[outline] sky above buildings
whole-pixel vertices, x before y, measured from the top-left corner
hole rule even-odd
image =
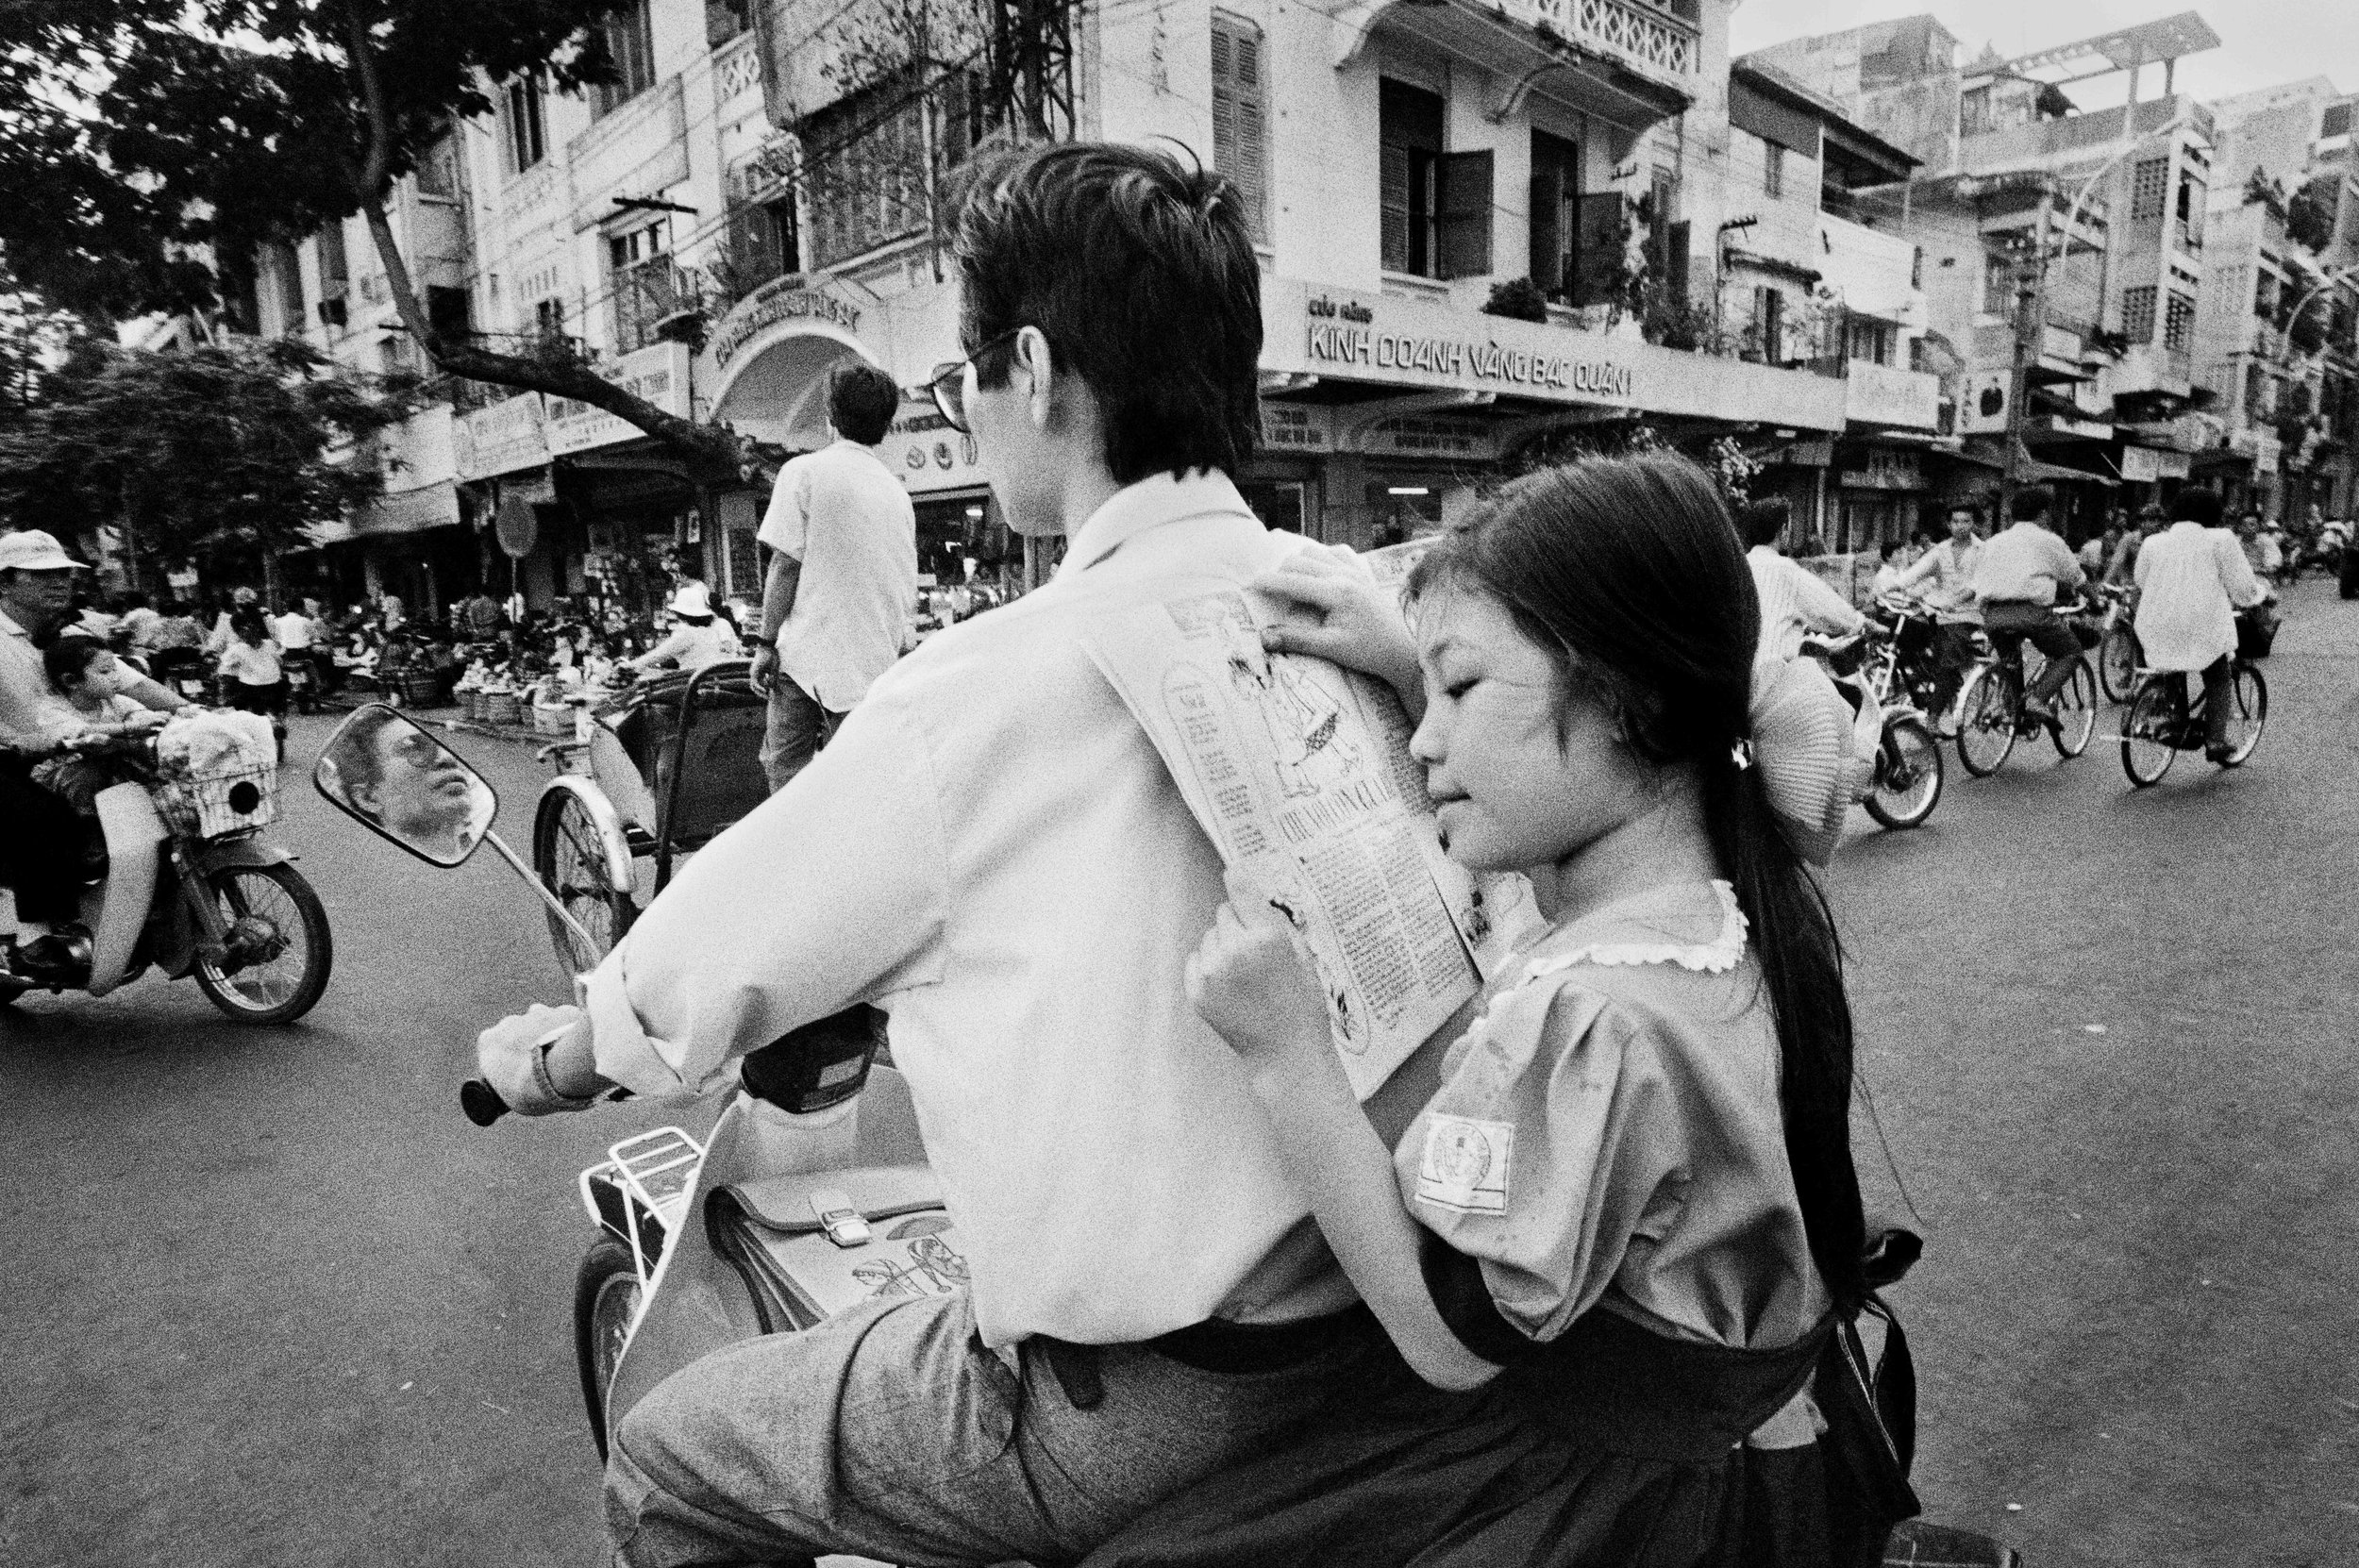
[[[1740,54],[1783,41],[1929,12],[1963,42],[1969,58],[1987,42],[2010,58],[2195,8],[2222,39],[2222,47],[2181,61],[2176,77],[2179,90],[2201,99],[2217,98],[2315,75],[2328,76],[2344,93],[2359,90],[2359,7],[2349,0],[1743,0],[1733,17],[1732,47]],[[2127,77],[2117,75],[2069,89],[2084,109],[2122,102]],[[2150,67],[2141,94],[2150,97],[2161,92],[2161,70]]]

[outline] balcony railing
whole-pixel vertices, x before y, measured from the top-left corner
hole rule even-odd
[[[1640,65],[1675,76],[1692,75],[1700,69],[1698,33],[1693,25],[1663,9],[1632,0],[1521,0],[1507,7],[1507,14],[1536,28],[1550,31],[1578,43],[1599,45]]]

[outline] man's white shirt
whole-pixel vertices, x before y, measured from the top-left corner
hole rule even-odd
[[[913,507],[901,483],[869,447],[840,439],[826,448],[791,459],[781,470],[758,536],[760,542],[796,559],[801,567],[794,602],[777,640],[782,671],[826,709],[847,712],[900,654],[910,638],[918,589]]]
[[[1245,584],[1301,544],[1263,528],[1225,476],[1152,477],[1115,495],[1078,532],[1055,579],[1016,603],[943,631],[879,678],[833,740],[792,783],[696,857],[587,982],[599,1073],[645,1095],[725,1085],[730,1059],[859,1001],[887,1009],[895,1061],[911,1082],[929,1150],[971,1253],[977,1321],[994,1346],[1043,1332],[1082,1343],[1133,1342],[1215,1315],[1255,1316],[1234,1294],[1308,1210],[1233,1052],[1198,1019],[1185,997],[1183,968],[1225,897],[1218,856],[1189,812],[1153,745],[1082,646],[1084,629],[1102,617]],[[1275,1316],[1347,1305],[1351,1289],[1322,1251]]]
[[[2236,537],[2224,528],[2210,528],[2192,521],[2180,521],[2145,542],[2135,566],[2135,579],[2140,594],[2133,624],[2147,667],[2166,671],[2199,671],[2236,650],[2235,609],[2256,604],[2266,595]]]

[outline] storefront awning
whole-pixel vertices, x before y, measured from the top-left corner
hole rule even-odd
[[[2046,484],[2092,483],[2107,488],[2117,488],[2121,481],[2110,475],[2044,461],[2033,457],[2018,445],[2016,451],[2020,466],[2015,471],[2021,480]],[[1960,456],[1969,461],[2002,472],[2007,468],[2005,442],[2001,438],[1969,437]]]
[[[353,535],[362,538],[420,532],[460,524],[461,517],[455,481],[446,480],[414,490],[383,493],[356,510],[351,520]]]

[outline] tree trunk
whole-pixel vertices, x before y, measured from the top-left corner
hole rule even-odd
[[[393,132],[367,28],[357,8],[347,8],[347,53],[366,113],[370,138],[361,168],[351,172],[356,192],[400,320],[423,354],[445,373],[478,381],[579,401],[624,419],[680,455],[694,470],[715,476],[743,477],[748,466],[762,467],[747,443],[719,427],[677,416],[605,379],[577,359],[501,354],[437,335],[422,307],[384,209]]]

